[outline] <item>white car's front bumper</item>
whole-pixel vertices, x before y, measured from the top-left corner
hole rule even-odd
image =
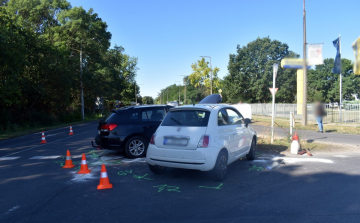
[[[184,150],[163,148],[159,148],[152,144],[149,144],[146,157],[147,162],[151,165],[157,165],[167,167],[189,169],[194,169],[204,171],[208,171],[214,168],[219,151],[219,149],[211,147],[203,148],[198,148],[195,150]]]

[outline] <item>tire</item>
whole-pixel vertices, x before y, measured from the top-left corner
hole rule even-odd
[[[146,151],[148,146],[147,141],[143,138],[139,136],[133,136],[135,137],[131,137],[127,142],[125,146],[125,152],[128,157],[133,158],[145,157],[146,155]]]
[[[251,147],[248,154],[246,156],[247,160],[254,160],[255,158],[256,146],[256,142],[254,137],[251,144]]]
[[[151,171],[152,172],[155,174],[161,174],[165,172],[166,171],[166,167],[156,165],[154,166],[149,164],[149,168]]]
[[[217,181],[221,181],[225,179],[227,170],[227,167],[228,157],[225,151],[222,150],[219,154],[217,158],[216,163],[212,171],[211,172],[212,177]]]

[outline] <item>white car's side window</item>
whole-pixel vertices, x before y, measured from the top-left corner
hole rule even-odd
[[[242,124],[243,117],[238,113],[233,110],[228,108],[227,110],[226,108],[226,112],[227,112],[230,124]]]
[[[228,115],[225,110],[226,109],[221,109],[218,114],[218,126],[228,125],[229,124]]]

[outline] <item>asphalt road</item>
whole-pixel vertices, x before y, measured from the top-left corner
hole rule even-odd
[[[40,145],[41,134],[39,133],[0,142],[0,189],[1,193],[0,212],[0,222],[207,222],[359,222],[360,217],[360,175],[359,153],[346,153],[316,154],[312,157],[270,154],[258,150],[256,161],[239,160],[229,166],[227,178],[222,182],[214,182],[206,172],[188,170],[170,169],[163,175],[153,175],[143,159],[129,160],[120,153],[92,148],[90,142],[96,134],[96,122],[73,126],[75,135],[69,137],[67,128],[46,132],[47,144]],[[106,164],[108,176],[114,188],[106,190],[97,190],[95,186],[99,185],[100,167],[102,163]],[[77,175],[81,153],[86,153],[87,161],[92,172],[86,175]],[[70,150],[77,168],[73,169],[61,169],[66,151]]]

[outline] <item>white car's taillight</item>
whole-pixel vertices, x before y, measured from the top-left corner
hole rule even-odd
[[[208,135],[203,135],[200,140],[198,144],[198,148],[205,148],[209,146],[210,136]]]
[[[156,134],[153,134],[151,138],[149,143],[151,144],[155,144],[155,138]]]

